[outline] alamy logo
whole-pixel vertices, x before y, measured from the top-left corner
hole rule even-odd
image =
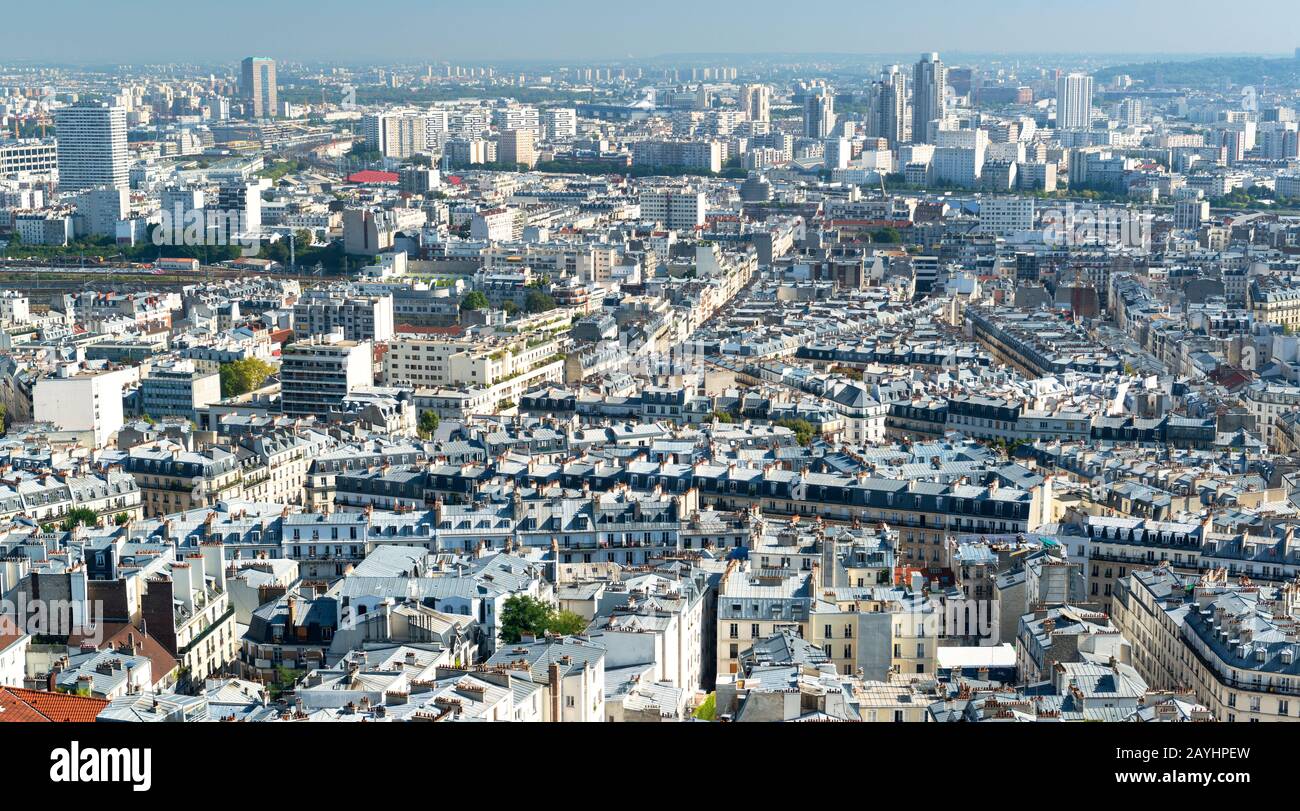
[[[156,246],[197,246],[238,247],[244,257],[258,256],[261,246],[261,238],[244,212],[237,209],[210,209],[196,208],[185,210],[179,204],[171,210],[161,209],[159,222],[153,230],[152,240]]]
[[[151,786],[151,748],[82,748],[78,741],[72,741],[67,748],[56,748],[51,753],[50,780],[56,783],[106,783],[115,782],[131,784],[134,792],[148,791]]]

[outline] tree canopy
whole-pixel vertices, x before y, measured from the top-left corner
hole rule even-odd
[[[547,633],[566,635],[579,634],[586,630],[587,624],[585,619],[573,612],[560,610],[555,606],[527,595],[515,595],[505,601],[501,617],[501,635],[504,642],[513,644],[520,642],[524,634],[540,637]]]
[[[272,365],[258,358],[247,358],[222,364],[219,369],[220,375],[221,393],[223,397],[238,396],[255,390],[263,385],[265,381],[276,370]]]
[[[438,427],[440,423],[440,418],[435,412],[426,410],[420,412],[417,423],[417,431],[420,436],[425,439],[431,438]]]
[[[462,300],[460,304],[461,311],[467,311],[483,309],[489,307],[489,302],[485,295],[480,291],[471,291]]]
[[[548,311],[556,308],[556,303],[553,297],[546,293],[535,289],[528,292],[525,301],[525,308],[528,313],[539,313]]]

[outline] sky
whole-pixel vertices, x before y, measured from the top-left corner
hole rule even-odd
[[[0,64],[16,61],[63,64],[228,63],[253,53],[290,61],[353,63],[464,62],[559,60],[571,63],[691,53],[905,53],[910,52],[1172,54],[1234,53],[1291,54],[1300,44],[1300,5],[1294,0],[1253,0],[1239,5],[1216,0],[927,0],[923,3],[883,0],[603,0],[221,0],[215,3],[168,0],[47,0],[43,2],[6,2],[0,29]]]

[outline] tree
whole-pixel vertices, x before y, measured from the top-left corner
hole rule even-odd
[[[91,509],[84,507],[77,507],[70,511],[61,526],[61,529],[66,532],[71,531],[80,525],[95,527],[98,523],[98,515]]]
[[[805,419],[799,418],[794,419],[786,419],[778,420],[775,425],[788,428],[794,432],[797,442],[802,446],[807,446],[811,445],[812,440],[817,432],[813,425]]]
[[[715,411],[713,414],[713,418],[716,422],[723,423],[733,423],[734,419],[729,412],[721,411]]]
[[[275,370],[272,365],[258,358],[247,358],[220,365],[221,396],[230,397],[245,394],[261,387],[265,381]]]
[[[3,436],[8,430],[11,424],[7,408],[3,403],[0,403],[0,436]]]
[[[527,595],[514,595],[505,601],[501,616],[501,636],[504,642],[512,644],[520,642],[525,633],[539,636],[544,634],[553,609],[547,603]]]
[[[872,241],[875,243],[885,243],[894,244],[902,242],[902,238],[900,233],[897,229],[890,227],[886,227],[874,231],[872,235]]]
[[[539,290],[531,290],[527,295],[525,301],[525,308],[528,313],[537,313],[546,312],[553,309],[557,306],[555,301],[552,296]]]
[[[468,311],[488,308],[489,304],[488,300],[484,294],[480,291],[472,291],[465,296],[462,300],[460,306],[461,311]]]
[[[588,624],[587,620],[581,616],[571,611],[555,611],[547,624],[547,630],[552,633],[568,636],[580,634],[586,631]]]
[[[563,635],[572,635],[584,633],[589,622],[575,612],[558,610],[555,606],[527,595],[516,595],[507,599],[502,610],[501,631],[503,641],[513,644],[519,642],[525,633],[538,637],[547,633]]]
[[[512,300],[505,300],[502,305],[502,310],[510,317],[512,317],[519,312],[519,306]]]
[[[417,423],[417,433],[423,438],[427,439],[431,438],[438,427],[440,423],[440,417],[433,411],[426,410],[420,412]]]
[[[115,525],[121,526],[130,522],[130,514],[124,511],[115,515],[114,519]]]

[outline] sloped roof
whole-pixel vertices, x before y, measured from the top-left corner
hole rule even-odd
[[[108,704],[107,700],[11,687],[0,687],[0,722],[74,722],[83,723],[94,722],[99,714]]]

